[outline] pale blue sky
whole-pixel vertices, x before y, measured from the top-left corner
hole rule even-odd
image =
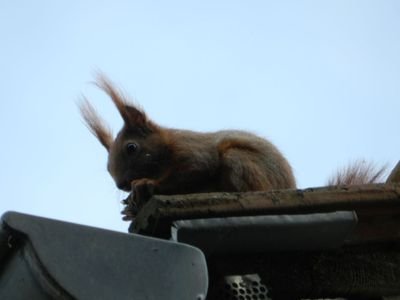
[[[2,139],[0,158],[0,213],[13,210],[112,229],[125,231],[128,224],[121,221],[119,201],[125,194],[118,191],[106,170],[106,152],[84,126],[77,111],[76,102],[83,93],[90,98],[116,133],[122,124],[118,114],[107,98],[90,84],[95,70],[102,70],[140,103],[153,120],[169,127],[206,131],[234,128],[252,131],[273,141],[286,155],[293,166],[299,187],[321,186],[335,169],[354,159],[363,158],[393,167],[399,159],[400,65],[400,1],[208,1],[17,1],[0,2],[0,131]]]

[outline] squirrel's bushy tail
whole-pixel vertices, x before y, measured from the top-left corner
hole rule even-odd
[[[362,160],[356,160],[345,167],[337,170],[337,172],[328,179],[327,185],[331,186],[340,185],[355,185],[370,184],[384,182],[387,171],[387,166],[378,167],[375,163]]]

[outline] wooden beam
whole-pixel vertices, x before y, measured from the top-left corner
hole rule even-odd
[[[274,214],[299,214],[329,212],[344,210],[355,210],[360,221],[356,231],[349,239],[348,243],[357,243],[375,241],[383,241],[395,238],[400,238],[400,184],[374,184],[370,185],[312,188],[301,190],[281,190],[266,192],[228,193],[212,193],[166,196],[156,195],[140,210],[131,231],[158,236],[165,236],[169,234],[171,222],[175,220],[235,216],[244,216]]]
[[[387,182],[388,183],[400,183],[400,161],[399,161],[388,177]]]

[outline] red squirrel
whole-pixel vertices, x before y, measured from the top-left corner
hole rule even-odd
[[[154,194],[168,195],[207,192],[231,192],[264,191],[275,189],[291,189],[297,187],[290,164],[276,147],[271,142],[248,132],[231,130],[203,133],[162,127],[149,119],[143,110],[129,101],[105,76],[99,75],[96,82],[97,86],[107,93],[117,108],[124,122],[123,127],[114,140],[111,133],[88,100],[84,99],[80,106],[81,113],[88,127],[108,152],[108,169],[118,188],[132,193],[133,197],[129,197],[123,212],[125,221],[133,219],[139,207]],[[382,179],[385,167],[378,169],[372,164],[359,160],[340,170],[328,181],[328,185],[361,184],[374,183]]]
[[[126,221],[132,219],[137,211],[135,207],[139,205],[153,194],[182,194],[206,192],[231,192],[264,191],[274,189],[288,189],[296,187],[292,169],[288,162],[278,149],[270,142],[249,132],[230,130],[205,133],[163,127],[150,120],[144,111],[132,103],[103,75],[99,75],[95,84],[107,93],[117,108],[124,122],[123,127],[114,140],[110,131],[98,115],[92,105],[85,98],[80,105],[81,113],[89,129],[98,139],[108,152],[108,163],[107,167],[118,188],[127,191],[131,191],[135,198],[134,203],[129,203],[123,212]]]

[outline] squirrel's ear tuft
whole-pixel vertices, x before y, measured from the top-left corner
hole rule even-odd
[[[147,117],[144,111],[137,106],[131,103],[123,93],[118,89],[114,85],[104,74],[98,72],[96,79],[96,85],[108,94],[114,103],[124,121],[126,128],[131,130],[136,131],[141,134],[147,134],[154,131],[157,126],[150,121]]]
[[[105,123],[97,113],[95,109],[84,96],[83,99],[78,105],[82,116],[87,126],[94,136],[95,135],[102,145],[109,151],[111,146],[113,142],[113,137],[111,131]]]

